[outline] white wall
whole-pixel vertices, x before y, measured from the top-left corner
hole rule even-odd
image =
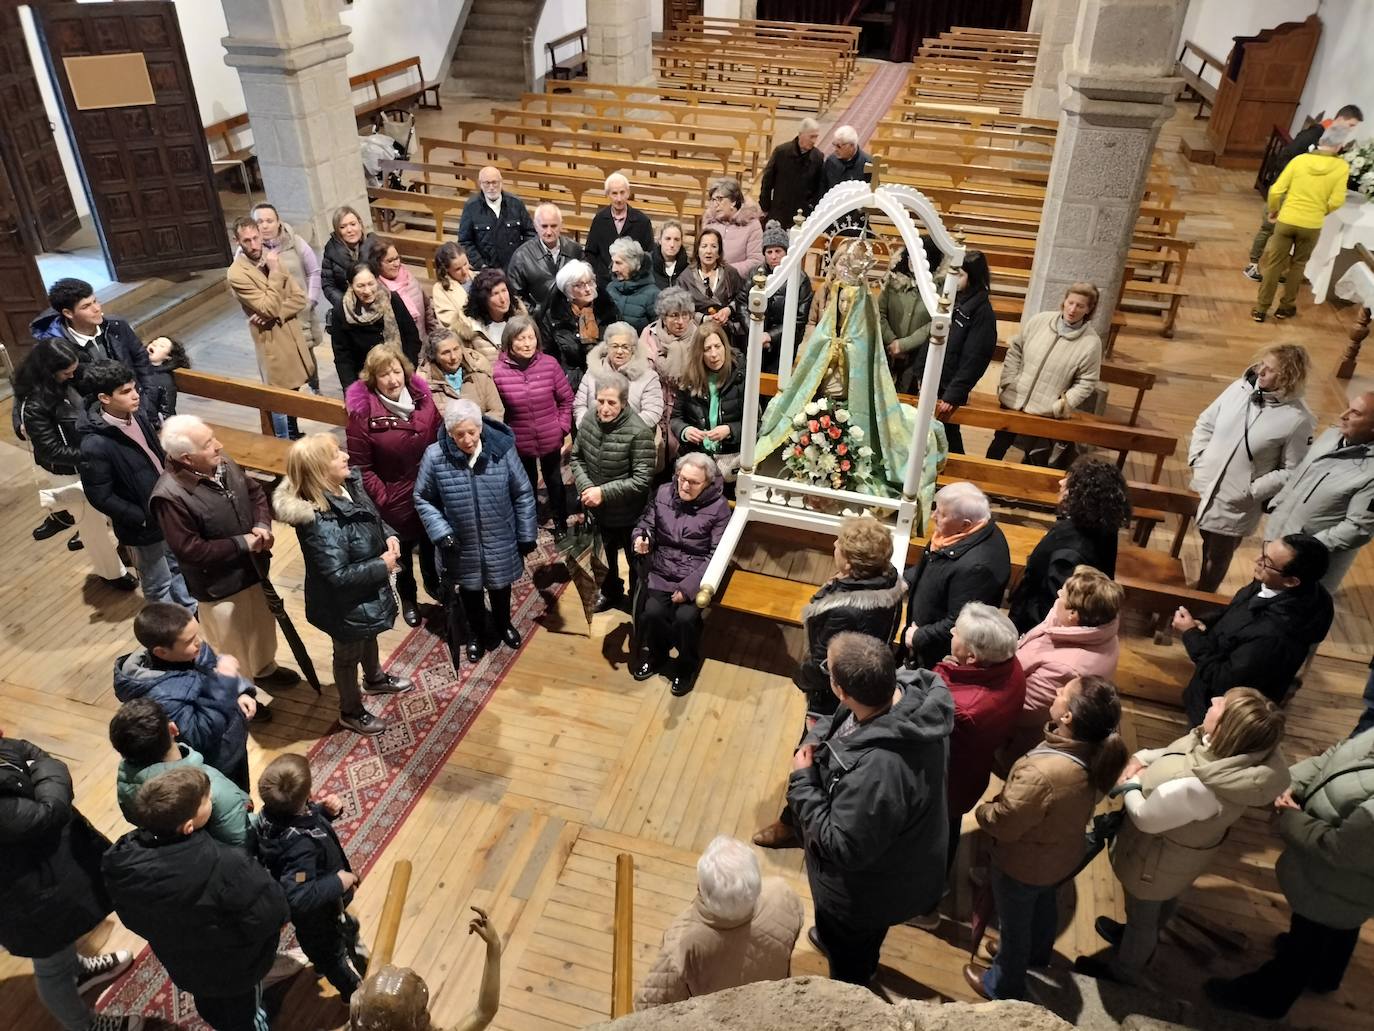
[[[340,20],[352,28],[351,41],[354,49],[348,56],[347,63],[350,74],[355,74],[418,55],[425,75],[431,78],[447,75],[447,68],[441,68],[454,29],[460,16],[465,17],[467,2],[460,0],[354,0],[353,4],[342,6]],[[218,0],[177,0],[179,6],[214,3]],[[549,6],[554,6],[559,0],[550,0]]]
[[[586,0],[546,0],[545,4],[536,28],[533,44],[534,74],[536,80],[547,75],[549,68],[548,54],[545,48],[547,43],[577,29],[586,29],[587,23]],[[571,43],[559,49],[559,58],[566,57],[572,53]]]
[[[1374,36],[1374,4],[1367,0],[1321,0],[1317,12],[1323,23],[1323,29],[1301,102],[1295,128],[1300,127],[1303,115],[1325,111],[1329,118],[1341,106],[1354,103],[1363,109],[1366,121],[1358,135],[1363,140],[1374,136],[1374,84],[1367,73]]]
[[[1288,21],[1300,22],[1318,9],[1318,0],[1191,0],[1182,31],[1182,40],[1193,42],[1224,62],[1232,48],[1234,36],[1248,36]],[[1203,77],[1214,85],[1220,76],[1208,66]],[[1188,67],[1197,68],[1197,58],[1190,57]]]

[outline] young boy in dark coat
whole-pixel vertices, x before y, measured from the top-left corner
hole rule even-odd
[[[192,996],[201,1018],[215,1031],[247,1031],[268,1026],[261,1005],[261,981],[273,965],[282,926],[291,915],[282,889],[258,863],[242,849],[226,846],[202,831],[211,813],[210,783],[204,771],[191,766],[178,766],[145,783],[139,790],[134,807],[139,829],[124,835],[103,857],[102,871],[117,914],[127,928],[146,939],[175,985]]]
[[[345,1000],[350,999],[367,970],[367,952],[359,940],[359,922],[346,910],[360,879],[353,871],[331,823],[344,809],[337,795],[329,795],[316,802],[311,802],[312,777],[306,757],[289,752],[272,760],[259,779],[259,791],[264,808],[257,825],[260,859],[285,892],[299,944],[318,972],[327,978]]]
[[[113,676],[115,696],[121,703],[146,696],[158,701],[176,727],[182,740],[246,793],[249,789],[246,721],[259,715],[254,684],[240,675],[237,658],[217,655],[201,637],[199,623],[188,610],[173,604],[150,603],[134,618],[134,636],[143,647],[116,659]]]

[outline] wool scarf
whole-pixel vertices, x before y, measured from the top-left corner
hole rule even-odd
[[[408,267],[402,264],[398,273],[393,279],[384,280],[389,289],[400,296],[417,327],[423,330],[425,325],[424,314],[424,296],[421,288],[412,275]]]
[[[377,391],[377,396],[382,405],[392,414],[399,418],[409,420],[415,411],[415,403],[406,386],[403,385],[397,399],[393,400]]]
[[[380,281],[377,285],[377,295],[370,305],[360,302],[350,284],[344,296],[343,310],[346,322],[352,325],[372,325],[380,321],[383,329],[382,343],[401,349],[401,343],[399,331],[392,308],[390,291]]]

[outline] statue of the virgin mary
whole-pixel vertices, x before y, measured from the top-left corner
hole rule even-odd
[[[791,443],[796,417],[821,398],[828,398],[832,410],[839,401],[848,412],[850,424],[859,428],[872,451],[869,476],[852,489],[889,498],[900,494],[915,421],[915,408],[900,402],[882,345],[877,305],[865,277],[876,261],[869,240],[861,238],[845,245],[834,261],[822,317],[800,353],[787,386],[772,399],[764,413],[755,456],[757,464]],[[920,487],[920,527],[924,529],[933,501],[936,477],[949,452],[942,425],[932,422]]]

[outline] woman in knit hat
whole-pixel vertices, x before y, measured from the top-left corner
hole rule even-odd
[[[776,220],[770,220],[762,235],[763,263],[752,269],[742,285],[735,306],[737,311],[744,312],[748,310],[748,295],[753,283],[754,276],[761,272],[766,277],[780,264],[787,253],[789,245],[788,234]],[[780,288],[768,298],[764,318],[762,368],[764,372],[774,373],[778,371],[786,302],[786,288]],[[795,320],[794,355],[800,347],[812,301],[812,288],[809,276],[802,272]]]

